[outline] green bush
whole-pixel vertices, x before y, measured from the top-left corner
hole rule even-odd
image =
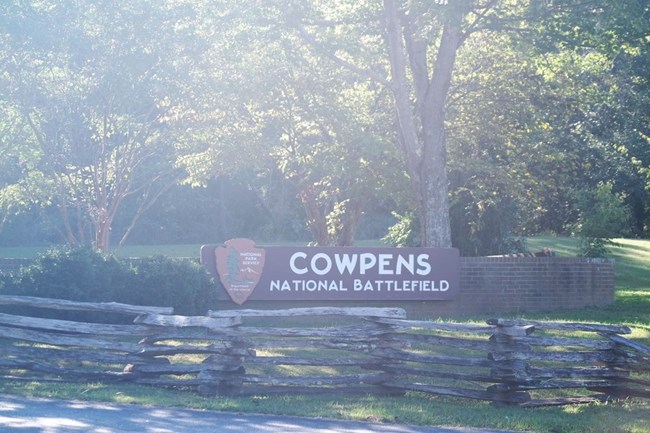
[[[574,191],[573,196],[578,215],[576,223],[569,227],[579,239],[579,245],[580,255],[587,257],[603,257],[609,254],[609,247],[615,244],[611,238],[626,235],[630,218],[629,208],[625,204],[623,195],[614,193],[612,183],[600,183],[593,189]]]
[[[382,239],[383,242],[389,245],[397,247],[401,247],[420,246],[420,240],[418,222],[415,215],[411,212],[407,212],[403,215],[393,212],[393,217],[397,219],[397,222],[388,229],[388,233]]]
[[[497,191],[484,190],[472,191],[466,188],[460,188],[452,193],[450,203],[450,212],[452,244],[460,250],[462,256],[481,256],[524,252],[526,248],[523,238],[515,234],[515,228],[519,226],[521,221],[521,206],[513,195],[509,193],[506,187],[496,188],[500,185],[493,186]]]
[[[7,282],[5,291],[14,294],[89,302],[102,302],[115,301],[115,293],[124,291],[123,287],[129,283],[129,268],[113,256],[101,254],[89,248],[74,248],[64,247],[50,250],[39,256],[36,260]]]
[[[157,256],[138,260],[132,263],[133,281],[127,292],[118,296],[123,302],[138,305],[165,306],[173,306],[175,314],[188,315],[204,315],[208,309],[215,308],[217,300],[215,284],[201,265],[187,259],[176,259],[163,256]]]
[[[88,302],[116,302],[142,305],[174,307],[175,313],[185,315],[204,315],[207,310],[216,306],[216,288],[206,271],[197,263],[184,259],[174,259],[161,256],[136,260],[123,260],[94,251],[89,248],[59,248],[51,250],[40,256],[30,265],[14,276],[5,276],[0,283],[0,292],[8,294],[43,297]],[[83,315],[58,312],[56,317],[80,319]]]
[[[601,258],[609,255],[611,251],[609,247],[617,245],[610,238],[588,237],[583,236],[578,239],[578,247],[579,255],[583,257]]]

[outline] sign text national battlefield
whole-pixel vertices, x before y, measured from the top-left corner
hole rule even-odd
[[[310,247],[255,247],[254,242],[247,239],[234,239],[221,246],[203,246],[201,250],[201,261],[221,282],[225,290],[219,292],[220,299],[231,299],[240,305],[247,300],[280,301],[356,301],[363,300],[406,301],[411,300],[424,301],[447,300],[456,298],[459,288],[460,259],[458,250],[453,248],[412,248]]]

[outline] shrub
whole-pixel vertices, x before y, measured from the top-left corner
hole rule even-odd
[[[132,263],[133,282],[128,291],[120,296],[123,302],[139,305],[164,306],[172,306],[176,314],[187,315],[204,315],[208,309],[216,307],[216,289],[214,283],[203,267],[196,262],[186,259],[177,259],[160,256],[156,256],[138,260]]]
[[[216,307],[216,289],[206,271],[198,264],[185,259],[173,259],[160,256],[133,261],[121,260],[113,256],[100,253],[88,248],[66,248],[52,249],[40,256],[29,266],[16,275],[3,277],[0,287],[1,293],[28,296],[45,297],[86,302],[115,302],[144,305],[174,307],[175,313],[186,315],[204,314],[208,309]],[[70,319],[86,320],[91,314],[72,314],[68,312],[56,312],[53,316]]]
[[[419,227],[416,216],[411,212],[407,212],[403,215],[393,212],[393,217],[397,219],[397,222],[388,229],[388,233],[382,239],[383,242],[389,245],[397,247],[417,246],[420,245]]]
[[[573,195],[578,215],[576,223],[571,226],[572,231],[579,239],[579,251],[582,256],[591,257],[603,257],[610,253],[609,246],[615,245],[611,238],[625,235],[630,219],[629,209],[624,202],[624,196],[612,192],[612,183],[604,183],[600,182],[595,189],[575,191]]]
[[[50,250],[36,258],[34,262],[16,274],[5,276],[2,293],[9,294],[53,298],[86,302],[104,302],[115,301],[115,293],[121,291],[124,285],[128,284],[129,276],[128,268],[114,257],[96,252],[89,248],[77,248],[63,247]],[[101,316],[102,320],[111,321],[120,320],[116,317],[88,312],[48,310],[44,311],[28,308],[14,308],[10,311],[15,314],[24,314],[70,320],[91,321]]]
[[[7,286],[6,291],[22,295],[54,298],[78,301],[95,302],[115,301],[115,293],[121,291],[123,285],[128,284],[129,274],[128,267],[112,256],[99,253],[89,248],[76,248],[64,247],[50,250],[40,256],[30,265],[17,274]]]
[[[463,256],[481,256],[522,252],[526,250],[523,238],[515,234],[515,229],[520,225],[521,217],[521,210],[520,205],[513,195],[509,193],[507,188],[503,187],[503,191],[497,189],[498,193],[489,190],[478,189],[474,191],[465,188],[461,188],[453,192],[450,203],[450,212],[452,243],[458,248]]]

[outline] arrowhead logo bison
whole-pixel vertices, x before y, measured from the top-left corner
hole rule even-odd
[[[265,258],[265,249],[256,248],[253,240],[239,238],[241,239],[233,239],[225,242],[225,247],[216,247],[216,261],[217,269],[221,282],[229,295],[234,302],[241,305],[249,298],[259,281],[263,270]]]

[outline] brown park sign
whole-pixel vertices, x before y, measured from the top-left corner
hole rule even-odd
[[[460,260],[458,250],[454,248],[409,248],[313,247],[257,247],[251,239],[239,239],[228,240],[223,246],[205,245],[201,247],[201,262],[221,283],[224,290],[217,291],[220,300],[230,299],[240,305],[248,300],[273,301],[425,301],[451,300],[457,296],[459,289]]]

